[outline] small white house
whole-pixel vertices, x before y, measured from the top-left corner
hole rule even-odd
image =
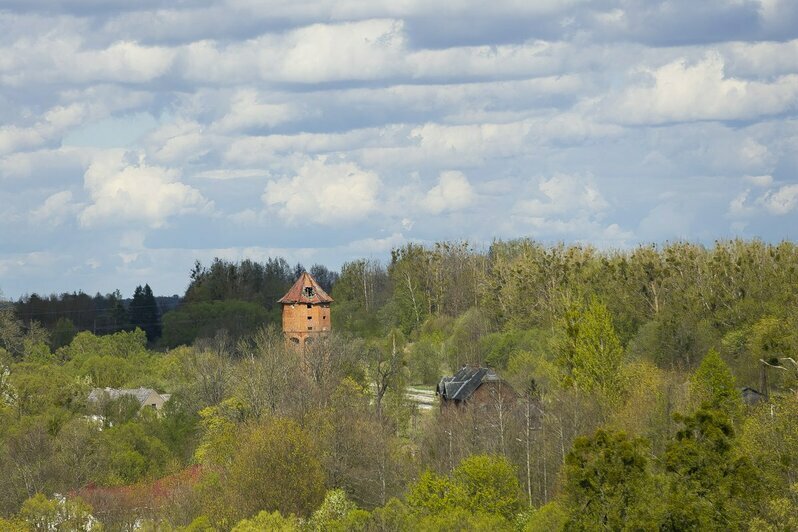
[[[107,388],[96,388],[92,390],[88,397],[89,403],[98,403],[104,400],[113,400],[118,399],[123,396],[132,396],[137,399],[142,409],[146,407],[153,408],[156,410],[161,410],[163,406],[170,396],[170,394],[160,394],[153,389],[140,387],[135,389],[120,389],[105,387]]]

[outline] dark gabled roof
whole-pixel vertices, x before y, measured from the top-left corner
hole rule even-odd
[[[437,387],[436,393],[446,400],[464,401],[469,399],[481,384],[485,382],[497,382],[501,380],[492,369],[483,367],[464,366],[454,375],[450,377],[443,377]]]
[[[299,278],[289,290],[278,302],[282,304],[311,304],[330,303],[334,301],[321,287],[311,275],[304,271]],[[313,296],[307,297],[305,289],[311,287]]]

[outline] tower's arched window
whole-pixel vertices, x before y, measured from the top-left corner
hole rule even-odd
[[[300,342],[299,338],[293,337],[291,337],[290,340],[293,343],[298,345]]]

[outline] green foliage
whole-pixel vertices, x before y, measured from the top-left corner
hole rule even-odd
[[[743,406],[741,396],[736,386],[735,380],[729,368],[720,356],[718,352],[713,349],[703,359],[691,378],[691,396],[696,404],[708,409],[716,409],[733,418],[739,414]]]
[[[701,409],[691,416],[676,416],[683,426],[667,449],[664,458],[665,468],[669,475],[668,509],[664,525],[667,530],[702,529],[737,529],[749,518],[761,494],[761,480],[747,458],[738,456],[734,448],[734,432],[727,416],[723,412]]]
[[[441,514],[453,509],[469,511],[476,509],[510,520],[520,508],[520,485],[512,466],[506,458],[483,455],[476,455],[467,458],[453,471],[451,477],[444,477],[429,471],[425,472],[414,485],[409,488],[406,498],[410,507],[426,514]]]
[[[455,319],[450,336],[445,343],[445,348],[450,369],[459,368],[466,364],[481,364],[484,360],[484,354],[481,348],[481,339],[489,333],[490,325],[484,310],[476,308],[471,308]]]
[[[658,522],[655,485],[650,471],[643,440],[630,438],[625,433],[610,433],[600,429],[591,437],[580,437],[574,442],[573,449],[567,454],[563,470],[565,481],[564,489],[565,503],[568,519],[565,526],[565,530],[603,529],[614,530],[642,530],[655,529]]]
[[[528,330],[513,330],[489,334],[481,338],[480,342],[486,365],[499,369],[505,369],[513,356],[521,352],[543,353],[547,351],[549,339],[547,333],[540,329],[530,329]]]
[[[333,287],[332,295],[336,302],[331,308],[333,322],[336,328],[361,337],[369,338],[381,335],[384,329],[381,311],[389,296],[388,275],[384,268],[376,261],[362,259],[342,264],[340,276]]]
[[[175,310],[166,313],[163,317],[163,335],[160,342],[165,346],[170,348],[182,345],[190,345],[198,338],[213,337],[218,330],[226,330],[234,339],[251,333],[266,323],[278,321],[279,316],[269,312],[262,306],[256,303],[236,300],[226,300],[224,301],[205,301],[193,303],[188,303]]]
[[[58,320],[53,328],[53,331],[50,335],[50,347],[56,350],[72,343],[78,333],[78,329],[70,318],[58,318]]]
[[[742,454],[748,458],[760,477],[764,479],[769,490],[774,493],[787,493],[798,478],[798,418],[794,415],[798,410],[798,397],[791,394],[777,399],[771,404],[760,403],[745,420],[741,427],[740,444]]]
[[[301,354],[286,347],[279,330],[260,330],[264,323],[279,321],[277,299],[287,290],[296,272],[285,261],[197,264],[182,308],[167,314],[162,347],[180,346],[162,353],[150,351],[144,330],[97,336],[73,331],[95,325],[101,333],[128,327],[120,295],[30,298],[16,305],[26,317],[24,325],[7,304],[0,311],[0,516],[18,516],[24,502],[39,493],[45,497],[26,504],[29,515],[51,515],[55,494],[79,494],[91,502],[94,515],[114,531],[140,523],[143,530],[313,529],[318,530],[392,530],[727,529],[786,530],[795,528],[798,431],[794,390],[798,373],[789,358],[798,359],[798,245],[739,241],[719,242],[710,247],[681,242],[617,251],[519,240],[493,243],[487,253],[475,252],[466,243],[414,244],[396,250],[387,269],[374,260],[348,262],[332,292],[335,329],[349,331],[353,336],[332,335]],[[474,403],[455,409],[415,410],[402,392],[407,380],[431,384],[466,362],[489,363],[519,392],[514,401]],[[93,386],[152,387],[173,395],[163,410],[140,412],[132,400],[98,406],[106,425],[93,420],[86,397]],[[768,362],[769,403],[742,408],[736,385],[760,386],[760,359]],[[57,299],[70,306],[74,325],[43,312]],[[336,276],[318,267],[313,270],[329,285]],[[41,325],[27,320],[29,310],[44,320]],[[693,413],[674,420],[673,411]]]
[[[91,515],[91,508],[79,499],[50,499],[40,493],[25,501],[19,513],[20,519],[26,522],[33,531],[68,530],[89,530]]]
[[[249,519],[245,519],[241,521],[232,528],[232,532],[260,532],[264,531],[283,532],[300,532],[302,528],[298,519],[294,516],[284,517],[277,511],[272,512],[262,511],[255,516]]]
[[[153,342],[161,336],[162,329],[161,324],[161,314],[153,293],[149,285],[145,283],[144,287],[137,286],[128,310],[130,323],[135,328],[140,328],[144,331],[149,342]]]
[[[497,456],[476,455],[466,458],[453,472],[452,477],[455,483],[461,487],[465,495],[467,508],[477,508],[488,513],[502,516],[507,519],[511,519],[520,508],[519,496],[521,492],[520,485],[512,465],[506,458]]]
[[[560,321],[559,334],[555,342],[557,353],[557,361],[563,372],[566,383],[575,385],[581,391],[598,393],[609,399],[617,399],[623,392],[623,382],[621,376],[621,368],[624,352],[613,326],[612,319],[605,305],[593,297],[587,305],[581,308],[574,303],[569,307]]]
[[[749,524],[748,530],[762,532],[774,532],[798,530],[798,505],[796,502],[798,499],[798,484],[792,484],[789,488],[788,492],[780,495],[776,495],[767,500],[762,512],[763,515],[752,518]]]
[[[238,509],[247,515],[259,510],[278,511],[284,515],[294,514],[307,517],[321,502],[324,496],[324,471],[317,457],[316,447],[308,435],[294,421],[277,418],[249,428],[239,435],[237,448],[230,464],[226,487],[231,493]]]
[[[564,529],[568,520],[568,513],[557,501],[548,503],[531,513],[523,530],[526,532],[558,532]]]
[[[127,359],[135,359],[140,356],[147,354],[146,346],[147,340],[145,332],[139,329],[129,332],[120,332],[103,336],[97,336],[89,332],[80,332],[69,345],[61,349],[57,353],[62,360],[80,360],[92,355],[101,355]]]
[[[479,532],[497,532],[514,530],[509,522],[500,515],[495,515],[475,509],[470,510],[463,508],[448,508],[444,511],[436,514],[420,516],[415,523],[414,529],[435,532],[456,532],[465,530]]]
[[[341,531],[342,532],[353,529],[353,519],[357,519],[360,517],[352,514],[358,511],[357,506],[350,500],[342,489],[335,489],[327,492],[323,502],[313,514],[309,520],[306,528],[312,531],[325,532]]]
[[[170,458],[170,452],[164,443],[147,433],[140,422],[130,422],[103,431],[103,441],[108,453],[108,460],[105,473],[106,477],[105,482],[112,485],[121,485],[133,483],[145,479],[156,478],[166,473],[166,467]]]
[[[439,475],[430,471],[425,471],[415,483],[408,488],[406,499],[409,506],[415,510],[430,514],[438,514],[450,508],[459,507],[465,504],[465,492],[462,486],[447,477]]]

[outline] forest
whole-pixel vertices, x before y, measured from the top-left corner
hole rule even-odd
[[[364,531],[735,530],[798,530],[798,246],[791,242],[719,241],[710,246],[680,241],[616,251],[520,239],[494,242],[485,250],[464,243],[408,244],[393,251],[387,264],[370,258],[348,262],[337,272],[317,264],[308,270],[332,297],[332,332],[300,351],[287,343],[280,329],[279,299],[304,269],[277,257],[265,261],[197,263],[187,275],[188,288],[180,300],[161,306],[146,284],[125,305],[119,292],[105,296],[29,296],[0,306],[0,530]],[[478,403],[424,409],[407,390],[434,390],[437,383],[466,365],[491,367],[513,391],[511,398],[498,394]],[[94,388],[149,388],[168,398],[160,409],[142,407],[131,395],[88,400]],[[66,311],[79,303],[96,314],[90,319]]]

